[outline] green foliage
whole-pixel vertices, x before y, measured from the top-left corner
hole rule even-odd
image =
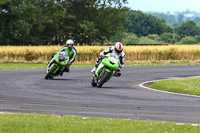
[[[128,9],[121,4],[126,4],[127,0],[120,1],[112,0],[104,1],[104,2],[97,0],[89,1],[91,0],[75,0],[77,1],[71,0],[66,1],[56,0],[4,0],[0,0],[0,26],[1,26],[0,30],[1,40],[0,45],[4,44],[6,45],[10,44],[11,45],[46,44],[52,43],[55,44],[64,44],[66,39],[71,38],[81,43],[85,43],[92,44],[92,42],[105,40],[117,34],[124,31],[124,25],[127,21],[126,12]]]
[[[0,45],[3,41],[3,37],[1,33],[0,34]]]
[[[79,43],[84,43],[84,42],[88,44],[91,44],[92,39],[93,40],[95,40],[96,36],[97,31],[98,33],[98,29],[95,29],[95,25],[94,22],[84,21],[83,23],[79,24],[80,26],[80,30],[83,31],[79,34],[81,35],[81,39],[80,39]]]
[[[147,36],[149,39],[156,40],[158,41],[160,38],[157,34],[150,34]]]
[[[180,14],[174,24],[175,30],[165,22],[165,21],[149,14],[146,14],[140,11],[133,11],[124,6],[127,0],[109,0],[105,1],[95,0],[69,0],[65,1],[61,0],[0,0],[0,45],[35,45],[58,44],[64,44],[67,38],[71,38],[81,44],[86,43],[90,45],[93,44],[101,44],[107,41],[111,42],[122,41],[125,43],[132,43],[136,44],[140,42],[137,37],[147,36],[152,44],[152,40],[159,41],[161,40],[167,43],[177,43],[182,37],[189,36],[196,37],[198,42],[200,40],[198,37],[200,34],[200,28],[195,22],[199,23],[200,19],[198,17],[193,21],[190,20],[183,23],[183,16]],[[169,21],[174,21],[173,15],[167,17]],[[171,37],[170,33],[174,33],[173,37]],[[132,33],[126,35],[125,32]],[[152,34],[156,34],[157,36],[152,36]],[[165,15],[159,18],[166,17]],[[180,23],[181,25],[175,26]],[[135,36],[130,34],[135,34]]]
[[[160,39],[166,43],[170,43],[173,38],[173,34],[171,33],[163,33],[160,37]]]
[[[176,28],[176,32],[182,37],[188,36],[192,36],[193,37],[200,34],[200,27],[195,24],[197,23],[193,22],[195,21],[189,20],[185,22],[184,22]]]
[[[9,0],[11,1],[1,2],[0,4],[1,12],[0,16],[1,20],[0,23],[1,27],[0,32],[2,34],[3,42],[1,43],[10,44],[25,44],[27,40],[26,39],[27,36],[30,35],[30,31],[34,23],[36,23],[36,15],[35,11],[36,9],[33,3],[30,2],[32,1],[26,0],[17,0],[19,1]]]
[[[174,44],[178,42],[178,40],[179,42],[181,38],[180,37],[180,36],[174,33],[162,33],[164,34],[160,35],[160,40],[165,42],[166,43],[170,43]]]
[[[97,32],[97,37],[101,40],[102,37],[106,37],[106,39],[110,39],[113,36],[117,34],[119,33],[117,32],[124,32],[124,24],[127,23],[127,19],[126,14],[127,9],[125,8],[120,9],[108,7],[104,7],[104,6],[99,9],[101,13],[96,15],[95,14],[96,18],[95,23],[98,30],[99,28],[98,34]]]
[[[164,19],[166,22],[172,26],[177,23],[177,19],[176,16],[175,16],[171,14],[161,13],[156,13],[158,12],[155,13],[151,13],[152,15],[160,19]],[[181,22],[181,18],[179,21]]]
[[[140,37],[139,40],[138,44],[164,44],[164,42],[151,39],[147,37]]]
[[[139,40],[139,39],[135,34],[129,33],[130,34],[126,34],[122,40],[122,43],[125,44],[138,44]]]
[[[125,33],[125,32],[118,32],[116,35],[112,36],[109,40],[110,40],[110,42],[122,42],[122,41],[126,36],[129,35],[129,33]],[[130,34],[131,34],[131,33]]]
[[[149,34],[156,34],[160,35],[165,32],[172,32],[172,28],[166,24],[164,20],[159,19],[151,15],[142,13],[141,11],[132,11],[132,10],[128,12],[128,18],[130,22],[130,23],[125,25],[125,28],[127,28],[129,33],[130,32],[133,33],[140,37],[143,36],[147,36]]]
[[[200,35],[196,36],[195,37],[195,38],[197,41],[198,44],[200,41]]]
[[[183,22],[188,20],[189,19],[194,21],[198,24],[200,24],[200,14],[199,12],[186,10],[187,11],[176,12],[172,12],[174,13],[170,12],[165,13],[155,12],[145,12],[151,14],[152,14],[152,15],[157,17],[161,19],[164,19],[167,23],[168,24],[174,27],[176,27],[178,25],[182,24]],[[192,14],[192,17],[188,17],[187,14]]]
[[[194,20],[194,22],[198,24],[199,26],[200,24],[200,17],[196,17]]]
[[[196,44],[197,42],[197,40],[193,37],[188,36],[181,39],[181,44]]]
[[[178,14],[177,19],[178,24],[181,24],[182,23],[184,19],[184,15],[182,14]]]

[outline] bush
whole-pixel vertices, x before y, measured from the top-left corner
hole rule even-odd
[[[160,38],[157,34],[150,34],[147,36],[149,39],[156,40],[158,41]]]
[[[170,43],[173,38],[173,34],[171,33],[163,33],[160,37],[160,39],[166,43]]]
[[[139,40],[139,37],[138,39],[137,35],[130,33],[128,34],[122,39],[122,43],[125,44],[138,44]]]
[[[139,39],[139,43],[137,44],[163,44],[165,42],[149,39],[151,38],[146,37],[142,37],[140,38]]]
[[[195,38],[197,41],[198,44],[200,41],[200,36],[195,36]]]
[[[180,42],[182,43],[180,44],[196,44],[197,42],[197,40],[193,37],[188,36],[183,38],[182,38]]]
[[[164,41],[166,43],[170,43],[174,44],[179,41],[180,41],[180,36],[176,34],[175,33],[175,38],[172,37],[174,37],[173,33],[162,33],[164,34],[160,35],[160,40]]]

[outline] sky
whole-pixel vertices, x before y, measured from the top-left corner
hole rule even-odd
[[[128,4],[129,3],[127,6],[134,10],[146,11],[150,11],[165,12],[169,11],[171,12],[180,11],[178,12],[184,11],[188,10],[187,9],[191,11],[195,11],[200,12],[200,0],[128,0]]]

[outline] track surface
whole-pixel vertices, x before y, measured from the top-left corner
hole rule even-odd
[[[196,97],[176,95],[153,91],[142,88],[138,86],[141,82],[173,77],[179,77],[198,76],[200,73],[200,66],[138,66],[136,67],[125,67],[122,71],[122,76],[119,78],[113,77],[108,83],[104,84],[103,88],[93,88],[90,84],[92,76],[90,72],[91,68],[71,68],[69,73],[64,73],[63,77],[57,77],[53,80],[45,80],[44,78],[46,70],[44,69],[7,70],[0,70],[0,112],[11,112],[49,114],[64,115],[73,115],[89,117],[97,117],[120,118],[141,120],[160,121],[187,123],[200,123],[200,98]]]

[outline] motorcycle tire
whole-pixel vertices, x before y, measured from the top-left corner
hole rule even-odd
[[[110,73],[105,70],[103,71],[104,73],[102,75],[102,79],[101,77],[100,82],[98,79],[97,86],[99,88],[103,87],[102,86],[111,75]]]
[[[49,71],[46,75],[45,78],[46,79],[50,79],[48,78],[52,79],[51,74],[52,76],[53,72],[58,68],[54,65]]]
[[[91,82],[91,84],[94,88],[95,87],[97,86],[97,82],[96,84],[94,77]]]

